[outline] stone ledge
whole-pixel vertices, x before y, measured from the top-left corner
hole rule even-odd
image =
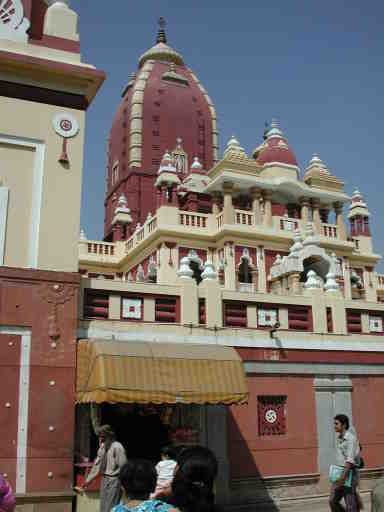
[[[277,487],[292,485],[304,485],[308,484],[315,483],[320,479],[320,473],[315,473],[313,474],[302,474],[286,475],[282,475],[267,477],[249,477],[232,479],[230,483],[230,488],[239,488],[243,486],[262,487],[266,487],[270,488]]]
[[[222,507],[225,512],[257,512],[261,510],[264,512],[308,512],[309,509],[313,512],[329,512],[329,507],[328,502],[329,494],[317,494],[319,495],[297,496],[299,497],[288,498],[263,500],[263,499],[246,503],[241,503],[237,504],[233,503],[226,505]],[[371,510],[369,506],[371,498],[371,491],[364,491],[360,493],[367,511]]]
[[[76,494],[72,491],[66,491],[64,492],[47,492],[19,494],[15,494],[16,498],[17,505],[27,504],[46,503],[55,503],[72,502],[73,498]]]
[[[376,479],[380,478],[384,476],[384,467],[378,467],[376,468],[369,468],[360,470],[360,479],[363,480]]]

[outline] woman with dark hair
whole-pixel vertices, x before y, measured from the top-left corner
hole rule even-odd
[[[215,510],[213,486],[218,472],[218,465],[217,460],[212,451],[207,448],[201,446],[187,447],[178,455],[177,460],[178,464],[176,468],[174,478],[172,484],[172,495],[167,501],[183,512],[212,512]]]
[[[115,439],[115,433],[109,425],[103,425],[98,429],[97,434],[99,438],[99,448],[97,457],[82,489],[86,490],[90,482],[96,478],[99,473],[102,477],[100,495],[100,512],[110,512],[113,507],[118,504],[120,500],[121,490],[119,475],[121,469],[127,461],[124,447]]]
[[[167,504],[157,500],[153,500],[149,499],[149,495],[154,491],[156,485],[157,475],[154,465],[149,461],[145,459],[129,459],[120,472],[119,477],[123,491],[122,500],[120,504],[113,508],[113,512],[179,512]]]

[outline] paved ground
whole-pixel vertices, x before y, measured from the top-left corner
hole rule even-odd
[[[328,499],[324,498],[325,499],[314,499],[310,501],[304,502],[298,502],[282,503],[280,507],[280,512],[329,512]],[[365,492],[362,495],[364,506],[364,512],[370,512],[371,509],[370,504],[370,493]]]
[[[276,508],[264,507],[260,505],[236,507],[236,512],[329,512],[328,499],[324,497],[322,498],[315,498],[303,501],[299,500],[287,500],[280,503]],[[370,493],[365,491],[362,495],[364,506],[363,512],[371,512],[370,501]],[[235,512],[235,508],[230,507],[230,511]]]

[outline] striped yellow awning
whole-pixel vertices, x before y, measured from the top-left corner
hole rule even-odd
[[[77,375],[77,403],[84,403],[138,403],[171,404],[179,403],[192,404],[245,404],[248,399],[248,388],[241,358],[233,348],[214,345],[134,342],[122,342],[88,339],[79,341],[78,346]]]

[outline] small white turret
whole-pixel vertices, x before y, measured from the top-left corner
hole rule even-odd
[[[180,262],[180,266],[178,271],[177,273],[178,277],[179,277],[183,279],[191,279],[193,275],[193,271],[191,269],[189,265],[190,261],[188,257],[183,257]]]
[[[217,278],[217,274],[214,268],[212,261],[208,260],[207,259],[204,265],[204,269],[201,275],[203,281],[210,280],[216,280]]]
[[[307,274],[307,279],[303,286],[307,290],[319,289],[321,288],[321,284],[319,279],[315,271],[311,270],[309,270]]]
[[[247,158],[246,152],[234,135],[232,135],[232,136],[228,142],[226,148],[224,152],[223,157],[226,158],[233,156],[239,158]]]
[[[324,288],[327,293],[334,292],[338,292],[339,290],[339,285],[337,282],[335,278],[336,277],[334,273],[330,271],[329,271],[326,276],[326,282]]]

